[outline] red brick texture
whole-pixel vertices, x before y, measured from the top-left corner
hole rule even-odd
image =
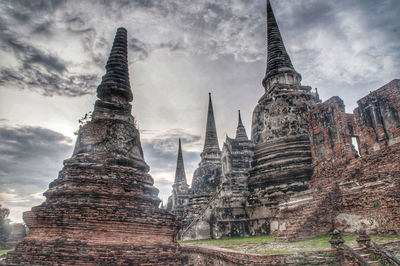
[[[52,182],[49,189],[45,194],[47,200],[42,204],[25,213],[24,219],[30,230],[29,235],[19,244],[14,252],[8,254],[7,261],[14,264],[67,265],[126,265],[149,264],[153,265],[178,264],[178,246],[174,238],[177,231],[177,222],[173,215],[157,207],[159,201],[157,197],[158,190],[152,186],[153,181],[150,175],[141,173],[129,167],[96,165],[86,166],[77,165],[65,167],[59,174],[59,178]]]

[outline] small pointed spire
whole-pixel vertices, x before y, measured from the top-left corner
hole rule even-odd
[[[236,132],[236,136],[235,139],[238,140],[248,140],[248,137],[246,131],[242,122],[241,117],[240,110],[238,110],[238,124]]]
[[[292,73],[298,75],[300,80],[301,77],[295,70],[292,64],[283,42],[282,37],[269,0],[267,0],[266,6],[267,10],[267,61],[266,74],[263,80],[263,84],[266,89],[267,87],[267,80],[271,77],[277,74],[286,73]]]
[[[178,150],[177,163],[175,177],[175,184],[182,183],[184,183],[186,186],[187,184],[185,172],[183,159],[182,152],[181,144],[181,140],[179,137],[179,145]]]
[[[97,95],[101,100],[108,101],[112,101],[115,96],[124,98],[129,102],[133,100],[133,96],[131,90],[129,78],[128,62],[127,39],[127,30],[123,27],[118,28],[116,33],[111,51],[106,66],[106,74],[102,77],[102,81],[97,90]]]
[[[216,128],[215,122],[211,97],[211,93],[209,93],[209,100],[208,111],[207,120],[206,131],[204,149],[203,147],[203,152],[212,151],[218,151],[219,153],[219,146]]]

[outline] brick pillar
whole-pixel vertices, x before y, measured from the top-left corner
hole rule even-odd
[[[358,234],[358,236],[356,240],[359,246],[362,247],[370,247],[371,245],[371,240],[369,236],[367,235],[365,230],[363,229],[361,229]]]
[[[344,242],[343,238],[341,236],[340,232],[336,229],[335,229],[332,234],[332,236],[330,240],[329,241],[331,245],[331,248],[336,249],[340,248]]]

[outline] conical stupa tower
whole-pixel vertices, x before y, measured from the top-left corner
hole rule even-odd
[[[185,213],[185,208],[188,203],[189,193],[189,187],[187,183],[182,152],[181,140],[179,137],[178,148],[178,152],[176,169],[174,185],[173,183],[172,188],[173,186],[172,194],[168,200],[167,210],[170,211],[177,216],[180,221],[185,225],[183,221]]]
[[[141,264],[152,265],[179,264],[178,246],[175,238],[178,228],[178,223],[175,217],[164,210],[159,209],[158,189],[153,186],[153,178],[147,173],[149,168],[144,161],[139,135],[131,110],[132,93],[130,87],[127,58],[127,31],[123,28],[118,28],[106,68],[107,72],[97,90],[98,100],[96,101],[92,119],[80,128],[74,152],[71,158],[64,161],[64,166],[57,179],[50,183],[49,188],[44,194],[47,198],[45,202],[24,213],[24,220],[29,228],[29,234],[16,248],[14,252],[9,253],[6,260],[8,264],[29,265],[137,265]]]
[[[175,176],[175,184],[180,184],[188,186],[187,185],[186,176],[185,171],[183,158],[182,151],[181,143],[181,139],[179,137],[178,146],[178,152],[176,169]]]
[[[186,229],[180,232],[181,238],[185,240],[204,239],[218,239],[224,237],[237,237],[250,235],[249,227],[247,221],[247,214],[244,203],[246,202],[248,171],[253,153],[254,144],[248,138],[239,113],[238,126],[236,132],[236,138],[231,138],[227,136],[222,148],[221,157],[221,162],[222,172],[220,182],[215,192],[215,194],[208,198],[208,202],[200,208],[192,208],[198,211],[198,215]],[[196,202],[201,198],[196,194],[192,202]],[[192,203],[193,206],[197,206]]]
[[[211,93],[209,93],[209,98],[207,118],[206,127],[205,139],[203,151],[200,155],[201,156],[201,160],[199,164],[199,168],[195,170],[192,182],[192,190],[196,192],[207,193],[214,192],[219,183],[219,179],[221,163],[221,153],[218,142],[217,130],[216,129],[214,114],[211,96]]]
[[[218,162],[220,161],[220,151],[216,127],[211,96],[211,93],[209,93],[209,100],[207,118],[205,138],[204,146],[203,151],[201,154],[201,159],[202,159],[200,164],[203,164]]]
[[[187,231],[195,218],[202,214],[203,210],[209,202],[212,196],[216,193],[218,185],[220,184],[221,174],[221,152],[219,147],[212,102],[211,93],[209,93],[208,109],[206,125],[206,130],[204,146],[202,153],[200,154],[201,160],[197,169],[194,170],[192,181],[189,200],[185,209],[185,215],[182,224],[183,225],[180,233],[183,239],[187,239],[186,233],[192,234]],[[197,234],[199,232],[194,232],[193,234]]]
[[[300,85],[301,78],[300,74],[296,72],[293,66],[290,58],[287,52],[276,20],[269,0],[267,0],[267,62],[266,73],[262,83],[266,90],[270,89],[274,84]]]
[[[236,136],[235,139],[238,140],[248,140],[248,137],[246,131],[242,122],[240,111],[239,109],[238,114],[238,124],[236,132]]]
[[[306,114],[317,102],[316,95],[311,92],[311,87],[300,85],[301,77],[295,70],[286,49],[269,0],[267,0],[267,52],[266,73],[262,83],[265,89],[265,93],[260,99],[253,112],[252,127],[252,140],[255,146],[248,183],[249,195],[249,202],[254,211],[250,219],[261,220],[253,223],[258,227],[250,229],[261,234],[269,233],[264,228],[270,227],[263,224],[274,215],[274,207],[279,201],[279,197],[284,197],[286,194],[307,189],[307,182],[311,177],[313,169],[308,126]]]

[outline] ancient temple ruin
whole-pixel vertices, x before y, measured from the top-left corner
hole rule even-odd
[[[249,214],[251,234],[262,234],[269,233],[269,221],[279,210],[277,206],[279,202],[285,195],[307,189],[307,182],[312,176],[312,159],[306,114],[318,101],[316,94],[311,92],[311,87],[301,85],[301,75],[295,71],[285,47],[269,1],[267,1],[267,54],[266,73],[262,82],[265,92],[258,102],[253,112],[252,129],[252,140],[255,145],[252,167],[249,171],[248,187],[249,193],[249,204],[251,208]]]
[[[282,240],[292,241],[325,234],[335,228],[343,232],[356,232],[400,235],[400,80],[396,79],[360,99],[352,114],[346,113],[343,101],[335,96],[323,102],[319,98],[317,91],[301,84],[301,75],[295,70],[285,46],[270,3],[267,0],[267,53],[266,72],[262,82],[264,93],[254,108],[252,119],[251,135],[249,139],[239,110],[235,138],[227,136],[220,150],[211,94],[209,98],[204,147],[190,187],[187,182],[182,151],[184,146],[179,138],[175,179],[166,210],[158,208],[160,201],[142,151],[140,135],[131,112],[133,96],[129,78],[127,55],[127,30],[118,28],[106,67],[106,73],[97,89],[97,98],[91,120],[80,128],[72,157],[64,161],[64,167],[45,193],[46,201],[23,215],[30,234],[7,255],[6,264],[124,265],[179,265],[189,258],[195,261],[200,257],[200,251],[187,249],[186,258],[175,239],[188,240],[263,235],[271,234]],[[224,260],[231,256],[237,264],[251,262],[278,264],[273,256],[265,258],[232,252],[237,256],[224,252]],[[214,256],[219,250],[207,251]]]
[[[201,213],[194,218],[187,227],[183,227],[179,236],[184,240],[193,239],[202,239],[211,237],[215,238],[228,237],[234,237],[248,235],[248,217],[245,209],[247,200],[247,186],[248,172],[253,154],[254,145],[248,138],[240,116],[239,110],[237,130],[235,139],[227,136],[223,146],[221,159],[222,169],[221,181],[212,197]]]
[[[353,114],[347,114],[342,100],[335,96],[322,103],[317,91],[313,92],[311,87],[301,85],[301,76],[294,68],[284,45],[270,2],[267,0],[267,52],[266,73],[262,82],[265,92],[254,109],[252,121],[251,140],[248,140],[240,116],[235,140],[227,137],[220,157],[217,139],[213,141],[212,161],[215,166],[222,164],[220,179],[213,179],[213,189],[207,190],[210,195],[202,198],[200,206],[189,205],[195,198],[192,190],[197,188],[200,180],[209,180],[209,174],[196,170],[186,203],[172,209],[182,208],[184,215],[179,217],[184,223],[179,235],[184,240],[272,234],[284,240],[302,239],[324,234],[335,228],[345,232],[355,232],[363,228],[370,233],[400,234],[400,228],[400,104],[400,80],[394,80],[359,100]],[[214,120],[207,122],[206,144],[202,156],[202,162],[211,138],[208,129],[215,129]],[[356,141],[357,149],[353,145]]]
[[[176,167],[175,178],[173,186],[172,195],[168,199],[168,201],[166,209],[171,212],[177,216],[177,218],[181,220],[183,224],[180,226],[186,226],[185,219],[187,213],[186,206],[188,205],[189,199],[191,194],[187,183],[182,152],[181,139],[179,139],[178,148],[177,164]]]
[[[186,185],[186,177],[184,172],[180,141],[179,144],[177,166],[176,170],[175,181],[173,185],[173,193],[168,201],[167,210],[177,215],[181,222],[181,229],[178,237],[181,237],[182,232],[186,230],[188,226],[192,223],[195,218],[202,214],[208,203],[215,193],[220,182],[221,178],[221,151],[219,147],[215,120],[211,96],[209,92],[209,99],[204,146],[203,151],[200,155],[201,159],[198,168],[194,171],[191,188],[183,186],[182,179]]]
[[[130,86],[127,57],[127,31],[123,28],[118,28],[106,66],[106,73],[97,89],[98,99],[95,104],[92,119],[80,128],[78,137],[72,157],[64,161],[64,167],[45,193],[47,200],[39,206],[33,207],[31,211],[24,213],[24,220],[29,228],[29,234],[7,257],[7,263],[30,265],[36,264],[45,265],[61,264],[66,265],[98,265],[179,264],[178,245],[175,239],[178,227],[178,223],[175,216],[159,208],[158,190],[153,185],[153,178],[148,174],[149,168],[144,159],[138,130],[135,125],[135,120],[131,113],[132,90]]]

